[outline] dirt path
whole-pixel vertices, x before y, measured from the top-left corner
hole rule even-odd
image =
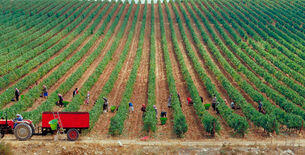
[[[131,71],[133,63],[134,58],[135,58],[137,47],[137,42],[139,41],[133,41],[131,45],[130,50],[125,61],[121,71],[119,72],[118,79],[115,81],[114,86],[111,91],[108,95],[109,106],[110,106],[114,105],[118,107],[125,89],[127,81]],[[108,135],[110,120],[115,114],[116,113],[108,112],[101,115],[98,121],[95,125],[95,127],[91,130],[90,135],[91,136],[96,137],[94,136],[100,135],[104,138],[106,138],[110,135]],[[138,21],[135,29],[137,30],[140,28],[140,24]],[[134,31],[135,35],[133,39],[135,39],[135,36],[138,36],[139,32],[139,31]],[[121,47],[119,47],[120,51],[122,51],[124,47],[122,45]],[[143,7],[141,7],[139,12],[143,12]],[[113,69],[109,70],[108,74],[111,74],[112,70]],[[136,6],[134,6],[133,10],[135,11]],[[135,17],[130,16],[131,20]],[[132,25],[128,25],[129,28]],[[113,68],[115,67],[113,64]]]
[[[148,91],[148,77],[149,63],[150,41],[150,34],[151,24],[150,26],[151,15],[148,10],[151,8],[147,5],[146,20],[147,21],[143,21],[144,7],[144,5],[140,5],[143,6],[142,12],[143,13],[139,14],[138,21],[139,25],[137,25],[138,27],[133,39],[134,46],[132,45],[135,48],[134,51],[137,51],[137,47],[139,42],[140,33],[142,22],[146,22],[144,36],[144,44],[143,44],[141,60],[137,75],[136,82],[135,82],[132,96],[130,100],[133,104],[135,110],[134,113],[130,114],[126,121],[124,126],[126,131],[124,133],[127,137],[131,138],[138,137],[144,134],[142,131],[143,127],[142,111],[140,111],[142,104],[143,104],[147,105]]]
[[[293,138],[285,139],[266,139],[258,141],[245,139],[208,139],[197,141],[168,140],[164,141],[157,140],[141,141],[137,139],[106,140],[97,138],[93,139],[88,139],[85,137],[80,140],[75,142],[59,141],[53,141],[53,137],[49,136],[42,138],[34,137],[28,141],[16,141],[14,137],[9,138],[5,138],[4,142],[9,144],[15,154],[161,154],[233,154],[304,154],[305,150],[305,143],[304,139],[297,139]],[[119,143],[123,144],[120,147]]]
[[[167,113],[168,120],[166,124],[161,126],[159,121],[158,119],[156,135],[158,139],[171,139],[176,137],[173,131],[173,117],[172,110],[168,110],[167,105],[167,103],[169,95],[169,90],[167,80],[166,70],[164,57],[162,48],[161,37],[159,9],[158,5],[153,6],[155,10],[154,13],[155,11],[154,17],[155,15],[155,28],[154,26],[155,32],[156,53],[156,102],[156,106],[159,111],[166,111]]]

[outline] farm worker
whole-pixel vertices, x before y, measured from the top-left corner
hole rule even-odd
[[[259,107],[259,112],[262,112],[262,102],[260,100],[259,104],[258,109]]]
[[[216,106],[217,100],[216,96],[214,94],[214,97],[212,101],[212,105],[214,112],[216,110]]]
[[[167,116],[167,112],[161,111],[160,117],[161,116],[162,117],[166,117]]]
[[[215,105],[217,114],[219,114],[219,110],[217,106],[219,105],[219,101],[218,103],[217,101]]]
[[[142,104],[141,110],[143,113],[142,114],[142,118],[146,117],[145,116],[146,109],[146,105],[144,104]]]
[[[203,104],[203,100],[204,101],[202,96],[200,96],[201,101]]]
[[[23,121],[23,117],[19,114],[17,114],[15,119],[13,120],[16,121]],[[19,123],[15,122],[14,127],[15,129],[15,126]]]
[[[87,104],[89,104],[90,92],[88,90],[87,95],[85,100],[85,104],[89,105]]]
[[[15,88],[15,95],[16,101],[19,101],[20,92],[18,88]]]
[[[179,100],[180,107],[182,107],[180,95],[177,91],[177,96]]]
[[[60,107],[63,107],[63,96],[60,94],[58,94],[59,99],[58,104]]]
[[[77,93],[78,95],[78,88],[76,88],[73,92],[73,98]]]
[[[168,99],[168,108],[171,108],[172,96],[172,95],[171,93]]]
[[[143,113],[146,112],[146,105],[144,104],[142,104],[141,110]]]
[[[108,99],[104,97],[102,98],[104,99],[103,110],[104,112],[108,112]]]
[[[193,103],[192,99],[189,97],[187,99],[187,103],[188,105],[192,105]]]
[[[235,109],[235,104],[232,100],[231,104],[231,108],[234,109]]]
[[[157,113],[158,115],[157,108],[154,104],[153,107],[155,111],[156,115],[156,120],[157,118]]]
[[[133,104],[130,102],[129,103],[129,112],[133,112],[134,110]]]
[[[44,85],[43,86],[43,91],[42,89],[43,95],[43,97],[46,98],[48,97],[47,87]]]

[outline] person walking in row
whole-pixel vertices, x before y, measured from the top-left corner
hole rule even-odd
[[[156,119],[157,119],[158,111],[157,113],[157,108],[154,104],[153,107],[155,111],[156,115]]]
[[[42,93],[43,98],[48,98],[48,93],[46,85],[43,85],[43,90],[42,88],[43,95]]]
[[[59,107],[63,107],[64,106],[63,101],[63,96],[60,94],[58,94],[59,100],[57,103],[57,104]]]
[[[134,112],[134,108],[132,103],[130,101],[129,103],[129,110],[130,114],[132,112]]]
[[[78,88],[76,88],[73,92],[73,98],[77,93],[78,95]]]
[[[89,104],[90,96],[90,92],[88,90],[87,95],[85,100],[85,104],[89,105],[87,104]]]
[[[214,111],[216,111],[216,107],[217,99],[215,95],[214,96],[214,97],[212,101],[212,107]]]
[[[142,118],[146,117],[145,116],[146,110],[146,105],[144,104],[143,103],[141,108],[142,114]]]
[[[103,112],[108,112],[108,104],[109,106],[108,99],[105,97],[103,97],[104,101],[103,108]]]
[[[172,102],[172,95],[171,93],[168,99],[168,108],[171,108],[172,104],[171,106]]]
[[[179,102],[181,108],[182,108],[181,97],[180,99],[180,95],[177,91],[177,95]]]
[[[19,101],[20,92],[18,88],[15,88],[15,95],[16,101]]]

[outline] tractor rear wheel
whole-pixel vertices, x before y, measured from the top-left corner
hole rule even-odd
[[[24,141],[30,138],[31,138],[32,134],[33,134],[32,129],[33,128],[29,127],[31,126],[25,123],[21,123],[17,125],[14,129],[14,134],[17,139],[21,141]]]
[[[67,137],[69,141],[74,141],[78,139],[79,135],[79,131],[76,129],[69,129],[67,133]]]

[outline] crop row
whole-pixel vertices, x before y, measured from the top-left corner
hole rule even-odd
[[[257,61],[257,65],[253,60],[249,58],[247,54],[243,53],[241,49],[244,49],[248,54],[252,56],[256,56],[257,54],[246,45],[240,45],[241,47],[237,46],[218,24],[213,18],[211,14],[208,14],[209,18],[213,24],[215,24],[216,29],[218,30],[224,39],[224,41],[232,50],[236,54],[247,64],[248,64],[249,68],[253,69],[253,71],[257,74],[262,77],[276,90],[282,94],[287,98],[293,101],[293,102],[302,106],[304,106],[305,101],[303,97],[299,96],[296,92],[280,84],[279,83],[273,76],[264,70],[258,65],[259,64],[269,71],[270,73],[274,72],[273,68],[264,60],[259,57],[255,57]],[[291,84],[287,86],[291,87],[296,86],[293,88],[298,88],[299,91],[301,95],[303,90],[304,93],[304,88],[300,87],[302,86],[297,87],[295,87],[299,85],[295,85],[288,77],[287,81],[283,81],[284,83],[289,84]],[[281,75],[275,74],[274,76],[279,79],[280,77],[285,75]],[[235,58],[236,59],[235,64],[237,67],[240,62]],[[252,72],[248,77],[255,76]],[[232,57],[229,57],[233,62]],[[214,9],[212,12],[215,14]],[[219,15],[218,18],[220,18]]]
[[[247,41],[248,40],[250,45],[256,50],[257,54],[261,55],[261,56],[266,58],[267,60],[271,62],[281,70],[302,84],[305,85],[305,80],[302,75],[291,69],[279,60],[280,59],[286,60],[288,59],[276,50],[270,49],[269,52],[265,51],[264,47],[270,46],[265,41],[261,41],[260,44],[259,44],[252,39],[253,38],[247,37]],[[230,21],[230,23],[234,29],[238,32],[240,36],[247,36],[242,28],[234,21],[229,19],[228,15],[221,11],[221,9],[215,5],[214,5],[221,14],[225,19],[225,20]],[[235,40],[237,43],[241,42],[241,38],[233,32],[232,28],[226,23],[225,24],[223,20],[219,20],[228,31]],[[282,81],[287,79],[287,77],[283,75],[282,77],[276,76],[281,79],[282,79]],[[271,71],[275,74],[280,74],[276,72],[278,71]],[[246,43],[242,43],[245,44],[241,46],[246,47]],[[292,80],[287,80],[287,82],[291,81]],[[289,84],[291,85],[296,85],[294,84]],[[221,7],[224,8],[225,10],[225,7]]]
[[[159,2],[158,0],[159,12],[160,27],[161,33],[161,41],[163,53],[165,64],[167,80],[168,85],[170,94],[172,94],[172,98],[173,118],[173,125],[174,133],[179,137],[183,137],[184,133],[186,133],[188,129],[188,125],[187,125],[185,116],[184,115],[180,106],[179,100],[177,95],[177,91],[173,74],[171,60],[170,62],[170,57],[167,42],[165,31],[163,16],[161,4],[160,0]]]
[[[71,7],[66,6],[64,4],[60,5],[56,5],[54,4],[52,5],[57,7],[49,7],[49,9],[53,8],[52,10],[44,10],[46,11],[45,15],[41,16],[31,20],[31,23],[27,24],[21,28],[1,36],[2,41],[0,45],[1,45],[1,54],[5,54],[10,52],[24,45],[23,43],[27,43],[27,41],[29,41],[33,40],[36,35],[33,35],[34,33],[37,34],[41,28],[49,23],[53,22],[56,18],[55,16],[51,18],[48,18],[47,13],[47,12],[54,11],[59,11],[62,13],[67,10]]]
[[[301,108],[290,102],[284,97],[280,95],[279,94],[279,93],[269,87],[265,84],[261,82],[261,80],[252,73],[247,70],[246,68],[244,69],[243,70],[240,66],[239,69],[239,70],[243,72],[248,78],[251,81],[256,85],[258,89],[264,93],[273,100],[274,100],[276,104],[277,104],[282,108],[289,113],[292,113],[301,116],[304,120],[304,112]],[[259,101],[259,98],[257,98],[256,101]],[[229,58],[232,60],[232,59],[230,56]],[[249,89],[245,89],[243,90],[247,90]],[[251,94],[249,93],[248,93],[249,95]],[[279,119],[281,118],[279,117],[278,117]]]
[[[276,117],[279,122],[285,125],[290,128],[300,128],[302,120],[301,118],[294,115],[288,114],[279,109],[278,109],[274,106],[257,91],[246,81],[242,79],[242,77],[235,72],[233,68],[230,69],[230,67],[226,61],[222,58],[220,54],[216,58],[220,60],[220,62],[229,67],[224,67],[227,71],[227,72],[231,74],[233,78],[238,84],[254,101],[258,102],[262,101],[263,102],[263,106],[267,108],[267,113],[271,116]],[[263,88],[267,90],[269,91],[267,92],[275,93],[274,90],[273,90],[261,82],[261,80],[244,66],[241,63],[225,46],[222,42],[219,41],[218,43],[222,50],[231,61],[236,67],[237,71],[241,72],[246,75],[246,77],[255,84],[259,88]],[[216,27],[220,27],[219,26],[216,22],[215,25]],[[209,12],[205,11],[206,14],[209,15]],[[234,51],[237,51],[236,47]],[[278,113],[273,113],[276,111]],[[212,19],[211,16],[210,19]]]
[[[100,76],[103,72],[107,65],[111,60],[113,56],[114,53],[118,47],[121,39],[124,33],[124,31],[127,26],[127,22],[129,18],[132,8],[130,5],[128,11],[125,17],[124,22],[122,26],[121,25],[120,30],[110,48],[106,53],[105,55],[98,65],[95,69],[95,70],[86,81],[80,89],[78,95],[73,98],[71,102],[63,111],[78,111],[80,107],[81,104],[84,103],[87,93],[94,85],[98,80]],[[117,24],[126,5],[125,1],[124,5],[117,16],[114,23],[116,23],[115,25],[113,24],[110,31],[106,34],[105,39],[107,35],[111,36],[113,33],[114,29]],[[106,43],[107,42],[102,42],[96,50],[101,51],[105,47]]]
[[[31,89],[30,89],[28,93],[24,95],[24,98],[20,99],[21,100],[10,107],[2,110],[1,112],[7,111],[9,115],[9,117],[13,117],[15,113],[19,113],[23,111],[32,106],[36,99],[40,97],[42,86],[45,85],[48,87],[50,87],[56,83],[68,70],[80,60],[98,38],[98,36],[96,36],[88,42],[81,50],[60,66],[56,70],[40,83],[36,86]],[[90,35],[90,31],[86,30],[82,36],[69,48],[66,50],[74,50]],[[74,78],[65,83],[65,90],[71,88],[73,83],[82,72],[78,71],[77,74],[73,74]],[[105,9],[95,21],[96,22],[100,22],[101,19],[110,6],[109,4]],[[90,21],[89,17],[76,31],[84,29]],[[98,10],[97,10],[91,14],[93,14],[93,15],[97,14]],[[58,91],[54,91],[58,93],[61,89],[62,88],[58,88]],[[95,25],[91,25],[91,27],[95,28],[97,26]],[[104,4],[104,3],[99,7],[101,8]],[[50,98],[51,97],[47,98],[52,100],[52,97]],[[83,67],[87,69],[88,66]]]
[[[221,128],[218,119],[209,114],[205,109],[205,108],[202,103],[201,105],[201,100],[197,89],[187,68],[179,46],[177,38],[174,29],[173,23],[171,17],[171,16],[167,2],[164,2],[165,4],[168,19],[170,28],[172,43],[173,43],[174,51],[177,57],[184,80],[185,80],[188,87],[188,90],[194,103],[193,107],[194,107],[195,110],[197,115],[205,129],[205,131],[213,135],[215,132],[219,132],[220,128]],[[179,16],[176,16],[176,20],[179,24],[179,28],[181,29],[182,23]],[[181,37],[185,40],[186,40],[186,35],[184,32]],[[173,6],[174,12],[175,10],[176,15],[179,15],[177,11],[176,7]],[[190,46],[186,47],[189,51]],[[186,42],[186,45],[191,45]]]
[[[121,135],[124,127],[124,123],[129,114],[129,106],[128,104],[133,93],[134,83],[136,82],[137,76],[137,72],[141,61],[141,57],[143,52],[144,39],[145,31],[146,18],[147,8],[147,1],[145,4],[140,31],[139,38],[138,46],[133,64],[132,69],[131,71],[127,82],[125,88],[117,113],[111,119],[109,130],[110,135]],[[138,17],[139,3],[138,6],[132,25],[132,29],[129,34],[128,39],[128,41],[129,45],[126,44],[124,51],[128,51],[130,50],[130,46],[132,42],[132,38],[134,34],[134,32]],[[121,67],[117,67],[122,69],[123,63],[118,63]],[[127,55],[127,54],[123,56],[124,57],[128,56]]]
[[[266,107],[267,111],[268,114],[276,116],[277,120],[281,123],[285,125],[290,128],[298,128],[298,130],[301,126],[302,119],[301,118],[294,115],[288,114],[272,105],[267,99],[263,97],[263,95],[258,92],[248,84],[244,81],[245,82],[240,82],[241,77],[236,76],[236,82],[238,81],[241,83],[238,83],[243,90],[255,101],[258,102],[264,100],[264,107]],[[262,87],[269,90],[274,92],[275,91],[269,88],[261,82],[259,78],[258,78],[244,66],[242,65],[237,65],[240,64],[239,60],[226,48],[222,48],[222,50],[227,56],[235,66],[238,66],[238,71],[244,73],[248,78],[248,79],[256,84],[260,83],[260,87]],[[227,41],[230,40],[223,31],[222,33],[220,33]],[[214,22],[215,26],[218,30],[218,31],[222,31],[218,24],[219,23]],[[230,45],[234,44],[232,42],[229,46],[234,49],[235,52],[239,50],[238,47],[234,46],[233,47]],[[220,45],[221,47],[225,47],[224,45]]]
[[[223,75],[219,68],[215,67],[218,66],[210,59],[208,53],[207,55],[207,51],[204,50],[203,45],[199,45],[202,47],[198,47],[199,51],[205,62],[206,66],[208,66],[211,71],[213,71],[216,76],[218,81],[222,84],[223,87],[227,92],[229,96],[235,103],[241,107],[241,109],[247,118],[248,119],[252,121],[255,125],[259,127],[263,127],[266,131],[271,132],[277,131],[278,129],[278,124],[274,117],[270,117],[269,115],[264,115],[260,113],[248,103],[247,102],[244,97],[240,94],[236,88],[232,86],[228,79]],[[222,57],[219,50],[218,49],[214,44],[210,37],[209,37],[203,29],[193,11],[188,7],[190,9],[188,9],[196,25],[200,32],[202,38],[205,43],[214,56],[219,63],[222,64],[224,69],[228,72],[232,74],[234,74],[233,79],[239,77],[239,76],[235,71]],[[192,4],[194,9],[197,13],[199,15],[200,19],[205,25],[205,26],[209,26],[206,19],[202,14],[196,5],[192,0],[191,3]],[[199,40],[196,44],[200,44]],[[184,5],[188,5],[187,3]],[[202,3],[201,6],[203,8]]]
[[[231,4],[227,4],[226,6],[230,8],[232,10],[234,10],[234,14],[232,11],[230,14],[231,18],[235,20],[240,24],[245,24],[251,26],[249,27],[244,25],[244,26],[241,27],[245,27],[247,28],[247,32],[251,35],[251,34],[256,33],[258,34],[273,46],[277,48],[278,50],[289,58],[297,64],[292,68],[294,69],[299,72],[300,72],[300,74],[304,75],[305,73],[301,72],[302,71],[304,70],[305,63],[303,62],[304,60],[294,54],[289,50],[285,47],[281,45],[269,36],[257,26],[253,23],[253,19],[255,21],[257,20],[252,18],[251,17],[249,13],[245,13],[243,14],[240,12],[238,11],[244,11],[242,10],[236,6],[238,8],[232,8]],[[237,15],[238,17],[235,16]],[[241,20],[238,19],[240,18]],[[255,31],[257,32],[252,32]]]
[[[186,36],[185,31],[182,24],[181,19],[177,19],[177,20],[181,34],[186,46],[188,56],[189,56],[193,63],[193,66],[196,71],[209,94],[211,96],[215,95],[220,104],[218,106],[219,112],[220,114],[231,128],[233,128],[235,132],[239,134],[244,135],[247,130],[249,126],[245,118],[242,117],[234,113],[225,103],[220,94],[216,89],[215,85],[213,84],[212,83],[210,78],[206,75],[206,71],[201,66],[198,58],[194,53],[190,45],[190,43],[187,37]],[[195,42],[199,43],[199,40],[192,27],[192,25],[189,20],[186,20],[186,23],[195,41]],[[181,2],[176,2],[179,4],[181,12],[182,12],[185,19],[188,19],[186,12],[182,6]],[[173,2],[172,5],[176,14],[176,17],[178,17],[177,8],[176,10]],[[189,6],[187,6],[188,8],[189,10]]]
[[[144,127],[143,125],[143,127],[144,131],[148,132],[151,131],[155,132],[157,128],[157,119],[155,119],[156,113],[153,107],[156,103],[156,49],[155,30],[155,17],[154,13],[155,13],[154,5],[151,5],[151,22],[150,45],[149,71],[148,88],[148,96],[146,110],[145,116],[143,120]]]
[[[37,18],[41,16],[30,14],[29,15],[22,12],[20,13],[12,13],[9,11],[10,9],[8,6],[4,8],[6,9],[0,10],[0,11],[4,17],[0,19],[2,20],[0,21],[1,25],[1,30],[4,30],[0,32],[0,36],[11,32],[15,30],[20,28],[26,24],[29,20]],[[36,4],[38,4],[38,6],[32,5],[31,3],[25,4],[22,6],[26,8],[39,10],[44,9],[46,9],[42,11],[44,11],[56,6],[51,5],[52,3],[50,2],[46,2],[40,1]],[[15,5],[12,6],[16,7]],[[6,5],[5,3],[4,5]]]
[[[48,99],[36,109],[30,112],[26,113],[25,114],[24,112],[25,116],[29,117],[34,120],[35,124],[37,124],[41,119],[41,117],[36,117],[39,116],[44,111],[51,111],[54,106],[55,106],[55,102],[59,100],[58,99],[57,93],[65,94],[71,89],[72,89],[73,85],[79,80],[87,69],[96,59],[100,53],[102,48],[98,48],[102,46],[104,45],[100,44],[101,46],[98,47],[94,52],[90,54],[83,64],[59,87],[56,91],[52,93]],[[82,48],[78,57],[82,57],[83,53],[85,53],[89,51],[89,50],[94,44],[100,36],[98,33],[103,33],[107,25],[110,21],[114,13],[117,9],[119,5],[119,3],[117,3],[109,14],[108,14],[106,19],[100,29],[98,29],[99,32],[95,34],[94,35],[86,45]],[[104,15],[107,10],[108,10],[110,6],[113,2],[111,2],[108,6],[103,12]],[[109,37],[106,38],[106,36],[103,40],[108,41]],[[86,33],[86,34],[90,34],[89,28]],[[113,23],[112,26],[114,25]],[[72,58],[71,61],[73,60]]]
[[[0,59],[5,59],[1,64],[1,70],[0,75],[3,75],[30,60],[41,53],[45,50],[51,47],[59,41],[61,39],[55,34],[61,34],[60,31],[61,31],[66,27],[70,27],[66,25],[68,25],[75,21],[75,18],[69,18],[65,20],[65,17],[61,17],[63,18],[57,20],[53,19],[54,22],[45,24],[46,26],[40,30],[26,38],[19,43],[18,43],[11,45],[16,47],[16,49],[10,49],[7,51],[12,51],[7,54],[0,56]],[[70,10],[69,14],[71,15],[73,14],[73,10]],[[25,41],[29,43],[26,46],[23,42]],[[37,37],[37,39],[33,40],[31,40],[32,36],[33,38]],[[51,29],[48,33],[44,33],[50,29]],[[60,23],[59,25],[60,21],[64,21],[61,24]],[[23,47],[19,48],[18,47],[19,45]],[[85,5],[84,7],[86,6],[87,7],[89,5]]]
[[[61,53],[57,56],[59,60],[53,61],[56,59],[53,59],[47,63],[41,66],[36,72],[32,73],[16,83],[0,95],[0,105],[2,106],[4,105],[12,99],[14,95],[13,93],[15,88],[19,88],[21,92],[29,86],[33,84],[40,78],[44,75],[48,73],[49,71],[63,60],[73,52],[74,51],[68,51],[66,52]],[[30,72],[31,68],[47,60],[54,54],[59,51],[70,42],[72,41],[74,37],[80,34],[81,30],[79,28],[78,31],[75,30],[71,32],[71,34],[66,38],[62,40],[56,45],[31,61],[22,67],[6,75],[10,75],[8,80],[5,76],[0,78],[1,82],[1,86],[2,88],[8,85],[10,82],[20,78],[21,76]],[[69,26],[74,27],[83,19],[79,18],[79,22],[77,22]],[[91,11],[89,9],[83,14],[87,14]],[[67,28],[63,31],[68,34],[68,32]],[[79,10],[79,13],[83,11]]]

